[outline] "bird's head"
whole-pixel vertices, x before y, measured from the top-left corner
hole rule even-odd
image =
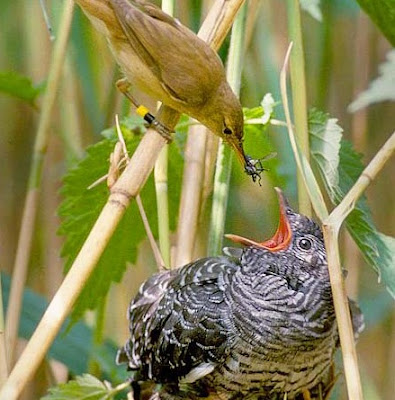
[[[251,176],[254,182],[259,178],[264,169],[258,161],[254,160],[245,153],[243,145],[244,125],[244,119],[241,104],[225,80],[219,89],[216,96],[213,96],[213,101],[215,104],[208,104],[205,108],[211,111],[205,113],[208,118],[205,122],[206,126],[231,146],[240,162],[243,166],[246,173]]]
[[[297,213],[290,207],[286,199],[280,189],[276,188],[280,205],[280,215],[278,227],[273,237],[262,242],[258,242],[253,240],[236,235],[226,235],[226,237],[235,242],[249,247],[252,251],[249,256],[259,259],[261,253],[264,259],[271,259],[274,263],[273,268],[278,270],[278,274],[292,274],[296,273],[321,278],[329,282],[325,249],[322,231],[318,225],[313,221],[305,216]]]

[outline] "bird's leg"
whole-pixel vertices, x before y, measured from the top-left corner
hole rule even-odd
[[[308,389],[304,389],[303,392],[303,399],[306,400],[311,400],[310,391]]]
[[[129,90],[131,86],[130,82],[126,78],[122,78],[116,82],[117,87],[120,92],[127,97],[130,102],[136,107],[136,112],[166,140],[169,144],[172,140],[172,131],[164,125],[157,120],[154,115],[150,113],[148,109],[144,106],[139,104],[133,96],[131,95]]]

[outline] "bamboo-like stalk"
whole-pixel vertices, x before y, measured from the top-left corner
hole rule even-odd
[[[4,328],[4,311],[2,298],[3,298],[2,294],[2,290],[1,273],[0,274],[0,387],[1,387],[7,378],[8,376],[7,353],[6,352]]]
[[[342,350],[344,367],[347,385],[349,399],[356,400],[362,400],[363,396],[354,341],[352,326],[341,268],[338,241],[338,235],[341,224],[353,209],[358,199],[367,187],[375,178],[392,155],[395,149],[395,131],[378,152],[340,203],[323,223],[323,230],[327,252],[333,298]]]
[[[356,182],[337,207],[333,210],[328,217],[326,207],[314,175],[306,176],[308,162],[302,164],[303,154],[299,154],[296,141],[292,129],[286,91],[286,83],[285,72],[291,47],[290,45],[281,74],[280,81],[285,114],[290,138],[298,168],[302,173],[311,200],[318,216],[322,221],[332,292],[342,351],[349,400],[363,400],[363,397],[359,372],[349,308],[340,262],[338,242],[338,235],[341,224],[353,209],[356,202],[366,188],[382,168],[394,152],[395,146],[395,131],[364,170]],[[310,187],[315,187],[313,192]],[[310,180],[310,186],[306,183]],[[314,191],[318,192],[313,196]],[[319,205],[315,203],[323,203]]]
[[[201,209],[201,201],[204,182],[204,171],[207,136],[209,131],[204,127],[200,126],[192,127],[187,139],[185,155],[185,163],[183,176],[182,193],[179,214],[179,221],[177,233],[177,249],[175,259],[175,265],[180,266],[191,261],[193,257],[194,248],[197,241],[198,222]],[[202,30],[208,21],[218,25],[218,22],[210,19],[212,14],[209,14],[202,26]],[[223,5],[219,2],[212,7],[217,7],[225,20],[227,16],[220,9]],[[229,160],[229,165],[226,171],[230,171],[230,156],[228,156]],[[239,2],[241,6],[244,0]],[[215,216],[219,218],[219,212]],[[230,150],[227,146],[225,151]],[[224,221],[225,215],[221,220]]]
[[[338,251],[337,242],[337,238],[333,238],[333,231],[330,225],[326,235],[324,233],[326,252],[327,250],[328,268],[331,282],[332,292],[335,291],[337,298],[337,302],[334,302],[336,317],[340,314],[340,318],[345,315],[346,321],[337,320],[339,328],[339,336],[341,330],[343,335],[347,336],[345,341],[341,339],[342,354],[346,364],[347,359],[347,365],[351,364],[353,368],[352,376],[346,374],[348,388],[348,379],[359,380],[359,375],[356,357],[353,331],[351,326],[347,296],[345,292],[342,273],[341,269],[337,267],[340,261]],[[288,49],[280,76],[280,84],[285,116],[286,118],[289,136],[297,166],[306,185],[306,187],[316,213],[322,222],[327,220],[328,216],[328,212],[318,184],[313,174],[311,172],[308,177],[306,172],[311,170],[309,163],[299,151],[290,116],[286,86],[286,73],[290,52],[292,48],[292,42]],[[347,347],[351,342],[351,349]],[[360,397],[356,397],[355,400],[360,400]],[[332,240],[335,239],[335,244]],[[354,400],[354,397],[349,398]],[[328,233],[330,238],[328,240]]]
[[[305,69],[304,54],[302,34],[300,6],[299,0],[287,0],[288,20],[289,38],[294,44],[293,50],[291,55],[290,64],[290,69],[293,103],[293,109],[295,130],[299,147],[308,161],[310,152],[309,145],[307,111],[307,103],[306,84]],[[297,182],[298,194],[299,212],[307,216],[311,216],[311,205],[308,193],[305,187],[301,171],[297,171]]]
[[[13,277],[11,285],[9,303],[6,321],[6,340],[8,356],[8,362],[11,367],[13,360],[15,345],[17,339],[23,291],[26,279],[28,264],[30,255],[35,218],[37,213],[39,189],[41,183],[43,162],[46,151],[53,108],[55,101],[61,75],[72,18],[74,4],[72,0],[67,0],[64,3],[57,41],[55,44],[47,85],[43,101],[42,110],[35,140],[34,151],[31,164],[28,186],[28,190],[25,201],[13,273]]]
[[[204,127],[200,125],[193,125],[189,130],[185,151],[185,160],[183,176],[182,189],[179,212],[177,235],[177,247],[174,265],[178,267],[192,261],[196,240],[200,208],[205,166],[205,153],[208,130]]]
[[[33,335],[0,392],[0,400],[15,400],[20,394],[28,381],[37,369],[65,319],[96,265],[131,200],[138,194],[146,181],[162,148],[166,142],[155,130],[148,129],[123,173],[113,187],[109,198],[58,291],[49,305]],[[242,0],[217,0],[209,14],[209,19],[214,25],[203,24],[200,37],[212,37],[210,44],[217,49],[221,42],[229,28],[237,11],[242,4]],[[162,123],[173,130],[180,114],[172,110],[162,106],[157,118]],[[218,8],[218,4],[222,4],[222,8]]]
[[[221,141],[218,148],[216,169],[214,181],[213,200],[208,241],[208,255],[216,255],[221,253],[225,226],[226,211],[227,207],[232,160],[232,151]],[[230,85],[234,92],[238,94],[240,90],[241,75],[244,58],[244,50],[247,8],[245,3],[236,18],[233,26],[227,66],[227,78]]]
[[[161,254],[165,268],[170,268],[171,264],[170,255],[170,238],[169,217],[168,194],[168,146],[165,146],[161,151],[155,164],[154,175],[157,209],[158,223],[159,245]]]
[[[168,194],[168,145],[162,149],[162,150],[155,164],[154,173],[158,221],[159,245],[165,268],[170,268],[171,264],[170,255],[170,238],[169,217]],[[172,16],[174,12],[174,0],[162,0],[162,7],[163,11]]]

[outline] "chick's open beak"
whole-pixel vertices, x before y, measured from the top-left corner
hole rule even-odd
[[[274,252],[286,249],[291,241],[292,235],[292,231],[288,219],[286,211],[287,209],[287,202],[282,193],[280,189],[276,188],[279,200],[280,212],[279,224],[276,232],[273,237],[263,242],[259,242],[246,238],[236,235],[230,234],[224,235],[229,239],[237,243],[247,246],[254,246],[259,248],[263,248],[270,251]]]

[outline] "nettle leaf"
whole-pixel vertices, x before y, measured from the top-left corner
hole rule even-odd
[[[361,7],[368,15],[390,42],[395,47],[395,9],[393,0],[357,0],[357,1]]]
[[[332,187],[338,186],[339,181],[338,169],[339,163],[339,158],[340,144],[343,130],[337,123],[337,119],[328,117],[328,115],[317,110],[311,110],[309,117],[309,122],[310,134],[314,136],[314,140],[311,140],[311,154],[314,159],[322,168],[327,180]]]
[[[108,172],[109,158],[117,140],[115,129],[106,131],[106,138],[100,142],[89,147],[85,158],[66,174],[61,192],[64,198],[59,209],[59,214],[62,219],[59,234],[64,235],[66,239],[62,249],[62,255],[65,259],[65,272],[69,270],[78,253],[108,198],[109,192],[105,181],[90,189],[88,187]],[[73,323],[88,309],[95,309],[110,289],[111,283],[120,281],[128,263],[136,262],[138,244],[145,239],[146,235],[136,203],[133,200],[119,224],[73,309],[72,317]],[[169,199],[170,229],[174,229],[180,191],[180,184],[182,169],[182,160],[175,145],[170,145],[168,174],[169,184]],[[156,204],[155,187],[151,176],[140,194],[153,234],[157,237]],[[140,140],[138,135],[133,134],[130,129],[125,128],[126,124],[122,123],[122,129],[129,154],[133,154]]]
[[[29,78],[18,73],[13,71],[8,72],[0,72],[0,92],[2,92],[12,96],[23,100],[34,106],[36,98],[40,94],[43,89],[43,86],[34,86],[32,82]]]
[[[380,240],[377,243],[379,258],[379,262],[382,267],[380,269],[383,282],[395,282],[395,238],[379,233]],[[388,290],[395,299],[395,289],[393,284],[392,286],[388,286]]]
[[[105,384],[93,376],[85,373],[84,375],[76,377],[76,380],[72,380],[67,383],[56,386],[49,389],[49,393],[41,399],[43,400],[94,400],[110,400],[114,398],[115,391],[111,389],[107,388]]]
[[[309,117],[309,126],[312,157],[320,173],[332,202],[337,206],[364,170],[364,166],[361,160],[361,155],[355,152],[351,143],[343,139],[340,143],[338,166],[338,183],[326,172],[335,167],[335,162],[331,162],[334,150],[333,146],[327,146],[326,140],[328,134],[323,127],[331,127],[329,115],[315,110],[311,110]],[[393,295],[395,294],[395,265],[393,261],[394,239],[386,237],[377,231],[365,196],[362,196],[356,204],[354,209],[347,218],[345,222],[348,230],[368,262],[376,271],[379,275],[379,279],[386,285],[389,292]],[[330,169],[327,164],[331,164]]]
[[[395,101],[395,51],[393,48],[387,55],[387,61],[379,66],[380,76],[371,82],[368,89],[359,94],[357,98],[349,105],[348,109],[350,112],[354,112],[363,108],[371,104],[383,101]]]
[[[320,7],[320,0],[300,0],[300,6],[307,12],[315,19],[320,22],[322,21],[322,13]]]

